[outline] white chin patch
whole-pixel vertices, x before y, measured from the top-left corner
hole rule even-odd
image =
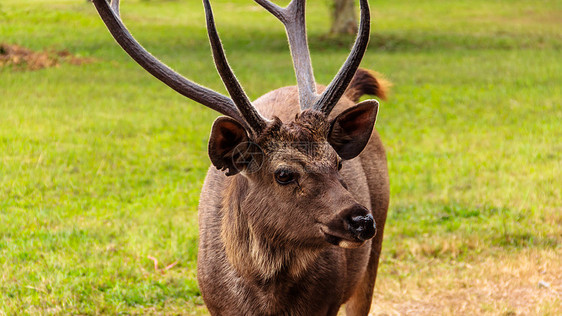
[[[356,248],[360,247],[363,243],[364,242],[356,242],[344,240],[341,240],[338,244],[339,247],[350,249]]]

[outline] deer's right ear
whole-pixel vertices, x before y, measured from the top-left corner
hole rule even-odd
[[[220,170],[228,170],[226,176],[235,175],[245,168],[245,157],[242,157],[247,150],[249,143],[248,135],[244,127],[235,120],[229,117],[218,117],[215,121],[212,127],[208,147],[208,154],[213,165]]]

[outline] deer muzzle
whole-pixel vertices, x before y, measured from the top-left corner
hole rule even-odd
[[[327,242],[345,248],[356,248],[361,246],[366,241],[374,237],[376,233],[376,224],[372,215],[366,208],[358,204],[345,209],[335,216],[335,218],[321,228]]]
[[[372,214],[368,214],[364,216],[359,215],[350,217],[347,221],[347,224],[350,230],[358,240],[365,241],[373,237],[376,233],[376,226]]]

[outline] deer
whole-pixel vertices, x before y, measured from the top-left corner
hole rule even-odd
[[[154,57],[133,38],[121,20],[118,0],[93,0],[96,9],[117,43],[145,70],[182,95],[222,114],[213,122],[208,143],[208,154],[211,162],[201,191],[199,205],[199,241],[197,269],[198,282],[205,305],[212,315],[336,315],[344,304],[347,315],[367,315],[371,307],[389,201],[389,182],[385,149],[374,126],[380,103],[374,99],[358,102],[365,93],[385,100],[387,85],[375,72],[358,67],[366,51],[370,35],[370,14],[368,0],[360,0],[360,18],[358,34],[345,62],[331,82],[326,86],[315,83],[306,33],[305,0],[292,0],[285,8],[266,0],[254,1],[281,21],[287,34],[297,85],[276,89],[251,102],[227,61],[217,29],[209,0],[203,0],[208,35],[215,66],[230,97],[199,85],[185,78]]]

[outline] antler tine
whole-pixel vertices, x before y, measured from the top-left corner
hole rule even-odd
[[[257,111],[251,103],[229,65],[227,60],[218,34],[209,0],[203,0],[206,15],[208,35],[211,46],[216,67],[223,82],[235,104],[242,115],[253,130],[258,133],[266,127],[266,121]]]
[[[111,0],[110,5],[112,9],[116,16],[120,18],[120,9],[119,11],[120,0]]]
[[[352,79],[364,55],[369,41],[370,31],[370,13],[368,0],[360,0],[361,14],[361,18],[360,25],[357,37],[351,52],[346,61],[339,71],[336,76],[319,98],[314,105],[314,109],[321,111],[328,115],[344,93]]]
[[[158,60],[142,47],[132,36],[124,25],[119,17],[119,0],[112,0],[111,6],[104,0],[93,0],[96,9],[112,35],[118,43],[135,61],[151,74],[158,79],[179,93],[187,97],[222,114],[229,116],[244,124],[245,122],[231,99],[219,93],[188,80]]]
[[[286,9],[282,8],[275,4],[267,0],[255,0],[255,2],[259,4],[276,17],[283,23],[285,23],[286,17]]]
[[[305,0],[292,0],[290,4],[285,8],[280,7],[268,0],[255,0],[255,2],[262,6],[280,20],[285,26],[291,52],[299,92],[299,96],[301,111],[311,107],[317,98],[316,87],[307,40],[305,17]]]

